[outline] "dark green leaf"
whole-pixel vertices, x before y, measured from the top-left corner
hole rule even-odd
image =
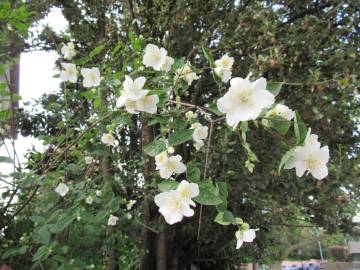
[[[193,130],[191,129],[185,129],[181,130],[177,130],[173,133],[169,135],[168,140],[170,145],[175,146],[183,143],[187,141],[192,140]]]
[[[65,229],[68,226],[75,220],[75,216],[72,214],[68,215],[66,215],[63,217],[55,224],[51,227],[51,232],[54,233],[58,233]]]
[[[13,160],[11,158],[4,156],[0,156],[0,163],[13,163]]]
[[[291,149],[288,151],[282,156],[278,170],[279,174],[280,173],[282,169],[285,165],[288,160],[294,155],[294,149]]]
[[[235,224],[235,219],[233,215],[230,211],[226,210],[226,211],[218,213],[214,221],[219,224],[226,226],[231,224]]]
[[[163,192],[171,190],[175,190],[179,184],[177,181],[173,180],[169,180],[167,181],[163,181],[158,184],[158,187],[161,192]]]
[[[209,63],[212,68],[214,65],[214,59],[212,54],[209,49],[202,45],[201,47],[205,57]]]
[[[217,205],[222,203],[223,202],[218,193],[218,189],[213,185],[211,181],[204,181],[199,184],[199,188],[200,192],[198,196],[193,200],[201,204],[206,205]]]
[[[187,164],[187,169],[186,174],[187,180],[191,181],[192,182],[198,182],[200,179],[201,173],[199,168],[193,165],[189,164],[188,166]]]
[[[146,145],[143,149],[146,154],[153,157],[165,151],[166,149],[166,145],[163,140],[154,140],[154,141]]]
[[[101,53],[105,47],[105,45],[103,44],[98,46],[89,53],[90,58],[92,58]]]
[[[49,249],[47,246],[41,246],[34,255],[32,260],[33,262],[36,261],[43,260],[47,258],[50,254]]]
[[[297,111],[295,112],[294,123],[294,130],[296,138],[296,144],[299,145],[303,143],[306,137],[307,133],[307,129],[303,121]]]
[[[275,96],[276,96],[280,93],[283,83],[281,82],[271,82],[267,84],[267,90],[270,92]]]

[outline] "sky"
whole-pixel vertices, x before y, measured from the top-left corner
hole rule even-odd
[[[32,107],[35,100],[41,97],[45,93],[56,92],[59,88],[60,80],[57,78],[53,78],[53,76],[56,72],[55,67],[55,61],[59,56],[57,52],[34,51],[32,52],[22,53],[20,57],[20,87],[19,92],[22,99],[19,103],[20,108],[24,103],[29,102]],[[46,24],[53,28],[56,33],[59,33],[67,28],[67,22],[63,16],[60,9],[52,9],[44,19],[40,21],[38,25],[32,27],[30,31],[37,32],[41,31]],[[26,160],[24,156],[33,147],[39,151],[42,151],[44,147],[40,141],[31,137],[22,137],[20,134],[15,142],[15,148],[21,162]],[[13,164],[0,163],[0,174],[8,174],[12,172],[13,168]],[[5,146],[4,145],[0,147],[0,156],[8,156]],[[6,140],[6,146],[11,154],[13,152],[10,140]],[[0,190],[0,193],[4,190]]]

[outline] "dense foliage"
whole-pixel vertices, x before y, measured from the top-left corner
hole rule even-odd
[[[60,7],[70,27],[60,36],[48,28],[30,45],[60,51],[64,44],[72,40],[78,53],[71,60],[60,58],[58,64],[59,70],[64,69],[60,62],[71,62],[80,68],[98,67],[103,78],[99,87],[85,87],[80,79],[73,83],[63,83],[58,94],[44,96],[39,102],[43,110],[22,110],[16,115],[21,133],[42,139],[49,149],[44,153],[31,152],[24,171],[19,170],[14,174],[15,186],[2,195],[0,227],[8,226],[1,241],[1,260],[17,269],[24,269],[24,265],[38,269],[183,269],[193,264],[203,269],[232,269],[241,262],[270,262],[290,254],[282,238],[284,228],[294,234],[297,226],[319,226],[329,233],[339,231],[351,232],[359,198],[358,167],[359,113],[358,76],[359,10],[355,1],[175,1],[53,1],[31,1],[26,5],[19,4],[20,13],[7,13],[0,18],[19,30],[14,38],[4,26],[1,31],[6,40],[25,40],[27,28],[34,19],[42,16],[53,6]],[[226,53],[233,58],[232,77],[245,77],[252,71],[254,78],[264,77],[273,84],[268,89],[277,94],[276,100],[299,112],[304,122],[330,150],[329,174],[324,180],[316,180],[310,175],[298,178],[293,170],[278,171],[280,160],[288,150],[303,143],[306,133],[299,115],[291,126],[274,121],[269,123],[259,120],[243,122],[234,130],[226,125],[216,103],[229,89],[214,72],[215,61]],[[168,148],[162,139],[166,139],[187,166],[186,173],[175,179],[199,183],[201,195],[207,192],[208,197],[196,200],[195,215],[171,226],[164,222],[153,199],[158,192],[176,188],[172,182],[161,179],[153,157]],[[158,114],[129,114],[127,110],[117,108],[115,104],[122,92],[126,74],[134,79],[144,75],[147,79],[145,88],[159,96]],[[175,60],[171,73],[159,72],[143,66],[144,50],[149,43],[164,47]],[[240,217],[254,228],[259,228],[255,242],[235,250],[235,226],[226,224],[237,223],[234,217]],[[191,125],[198,121],[208,126],[211,135],[198,152],[193,147]],[[189,85],[186,80],[176,79],[176,73],[188,60],[199,78]],[[100,142],[104,132],[115,136],[116,146],[112,147]],[[61,181],[71,188],[66,196],[61,197],[54,190]],[[119,217],[115,226],[107,226],[110,214]],[[16,193],[19,202],[6,203]],[[198,119],[190,118],[189,111],[196,112]],[[12,116],[4,112],[2,122]],[[175,94],[171,97],[165,95],[169,89]],[[2,51],[11,44],[2,42]],[[26,25],[20,27],[16,18]],[[16,16],[9,20],[4,16]]]

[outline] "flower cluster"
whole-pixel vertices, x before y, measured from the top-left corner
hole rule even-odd
[[[172,190],[160,193],[155,196],[155,203],[159,208],[159,212],[163,215],[165,219],[168,224],[173,224],[179,222],[185,217],[190,217],[194,215],[194,210],[190,206],[196,207],[196,203],[191,199],[199,195],[199,189],[198,184],[194,183],[190,183],[186,180],[182,180],[176,190]]]
[[[297,177],[303,176],[305,172],[311,173],[313,177],[319,180],[325,178],[328,174],[327,162],[329,161],[329,151],[328,146],[321,147],[321,145],[318,140],[318,136],[314,134],[311,134],[311,130],[309,129],[307,136],[305,140],[304,146],[300,146],[296,147],[293,157],[285,164],[285,169],[290,169],[295,168]]]

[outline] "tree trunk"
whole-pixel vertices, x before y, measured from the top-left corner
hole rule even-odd
[[[158,234],[157,239],[157,248],[156,252],[157,258],[157,270],[167,270],[167,239],[166,234],[166,232],[167,234],[166,227]]]

